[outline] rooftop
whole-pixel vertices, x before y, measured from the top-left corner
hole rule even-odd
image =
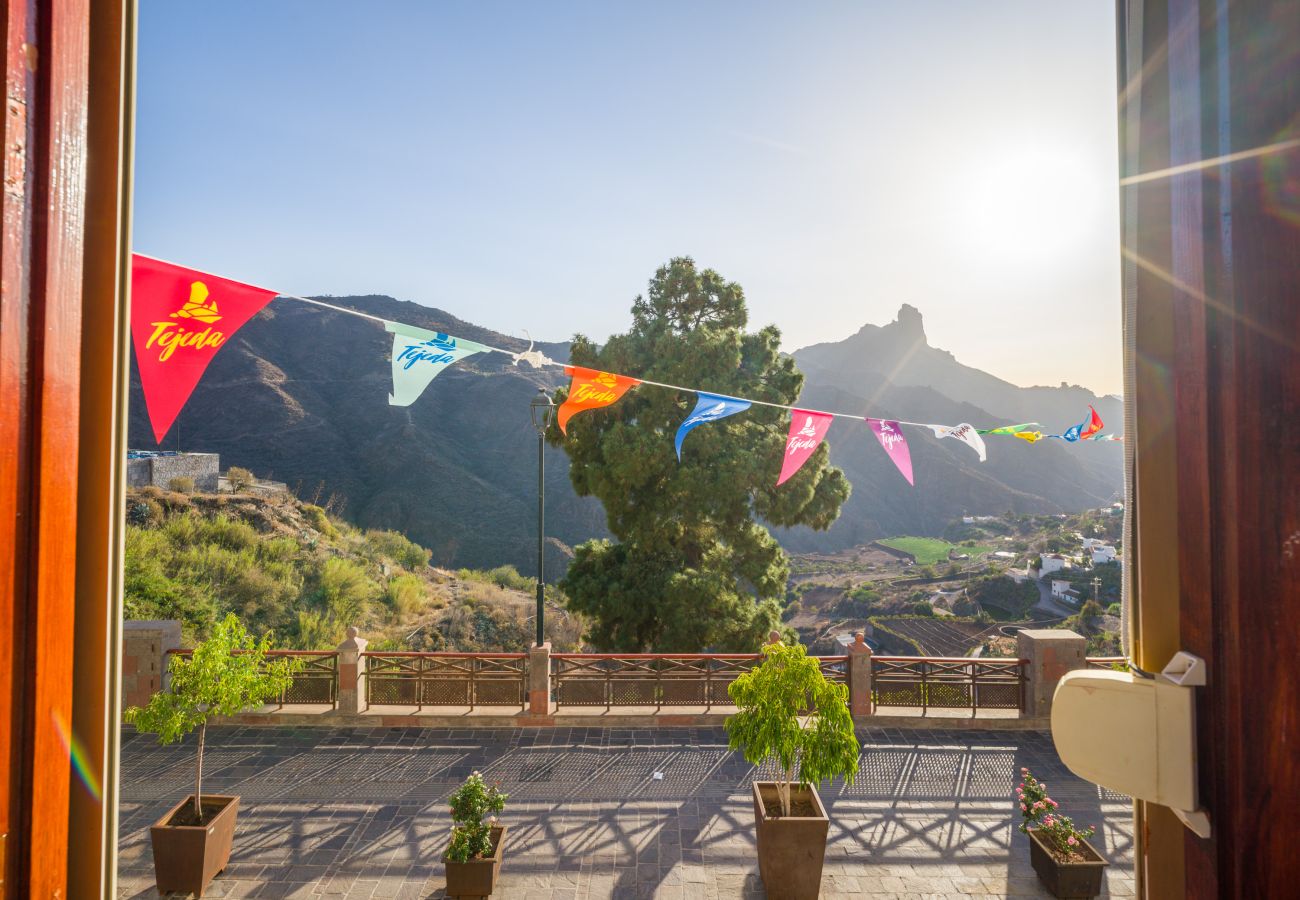
[[[511,794],[502,820],[510,827],[499,893],[502,898],[717,898],[765,896],[757,873],[749,783],[756,773],[728,744],[722,728],[435,728],[234,726],[210,729],[205,760],[205,791],[241,795],[238,835],[230,865],[205,896],[247,897],[420,898],[444,896],[441,857],[450,825],[445,799],[470,772],[479,770]],[[1111,861],[1105,890],[1116,897],[1133,894],[1130,801],[1069,775],[1045,732],[881,726],[860,728],[860,772],[853,786],[837,782],[821,788],[832,819],[821,896],[1046,896],[1030,867],[1027,839],[1017,831],[1012,798],[1020,766],[1030,767],[1077,823],[1099,826],[1094,843]],[[119,898],[155,898],[148,828],[192,787],[194,738],[165,748],[128,728],[123,731]]]

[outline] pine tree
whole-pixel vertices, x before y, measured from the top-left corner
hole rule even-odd
[[[590,541],[580,546],[561,585],[572,609],[591,618],[590,640],[599,647],[619,651],[756,651],[771,629],[778,629],[788,573],[787,557],[764,525],[830,527],[851,489],[841,471],[828,465],[828,447],[823,443],[795,476],[777,488],[790,418],[789,411],[757,405],[742,413],[697,427],[687,436],[679,464],[672,444],[677,428],[696,406],[696,394],[638,386],[611,407],[579,413],[568,424],[567,438],[552,424],[547,440],[566,449],[571,461],[570,476],[578,495],[600,498],[616,541]],[[677,258],[657,271],[645,296],[634,300],[632,329],[600,346],[578,334],[571,348],[572,364],[725,394],[790,405],[796,402],[804,381],[792,358],[779,355],[779,332],[773,325],[749,334],[743,290],[711,270],[698,270],[691,258]],[[567,388],[556,395],[557,405],[567,397]]]

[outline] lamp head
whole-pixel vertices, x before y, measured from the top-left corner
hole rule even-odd
[[[548,426],[555,407],[554,403],[546,389],[539,388],[538,393],[530,403],[530,413],[533,426],[539,435],[543,435]]]

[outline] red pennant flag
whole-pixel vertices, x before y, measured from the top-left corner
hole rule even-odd
[[[1080,434],[1080,440],[1085,440],[1090,438],[1099,433],[1104,428],[1104,423],[1094,408],[1090,405],[1091,414],[1090,421]]]
[[[613,404],[631,387],[641,383],[639,379],[575,366],[566,366],[565,371],[572,379],[568,397],[557,412],[557,424],[567,435],[567,423],[574,414],[583,410],[599,408]]]
[[[158,443],[160,443],[214,356],[236,331],[278,294],[274,291],[255,287],[135,254],[132,256],[131,331],[148,413]]]
[[[777,483],[778,487],[795,474],[813,453],[826,435],[833,418],[830,414],[799,409],[794,409],[788,435],[781,472]]]

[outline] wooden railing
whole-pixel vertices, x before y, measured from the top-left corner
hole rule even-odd
[[[591,707],[711,707],[731,705],[727,686],[762,662],[762,654],[618,654],[550,653],[552,695],[556,708]],[[528,706],[528,653],[369,652],[361,654],[365,706],[439,707]],[[995,709],[1024,710],[1026,660],[873,656],[870,661],[873,706],[926,709]],[[339,692],[338,651],[268,651],[268,657],[296,657],[304,660],[290,687],[277,699],[278,705],[337,705]],[[831,682],[849,685],[849,655],[815,657]],[[1089,668],[1106,669],[1125,662],[1121,657],[1088,658]],[[189,650],[168,651],[189,656]]]
[[[710,708],[715,705],[731,705],[727,688],[738,676],[755,668],[762,659],[761,654],[608,654],[558,653],[551,655],[553,693],[557,708],[581,706],[603,706],[607,709],[617,706],[686,706]],[[848,656],[818,657],[823,672],[831,682],[848,684]]]
[[[872,685],[873,701],[876,706],[921,708],[970,708],[973,715],[977,709],[1024,709],[1025,660],[985,660],[966,658],[931,658],[874,656],[872,660]]]
[[[552,653],[552,682],[556,707],[603,706],[608,709],[614,706],[709,706],[730,704],[726,687],[741,674],[754,668],[762,658],[760,654],[608,654]]]
[[[431,706],[469,707],[484,706],[527,706],[527,653],[376,652],[363,654],[366,705]]]
[[[1090,657],[1086,659],[1087,668],[1092,669],[1127,671],[1129,666],[1128,665],[1127,657]]]
[[[292,677],[292,683],[275,701],[281,707],[287,705],[320,705],[337,706],[338,696],[338,652],[333,651],[268,650],[266,654],[267,659],[294,658],[302,661],[302,666]],[[168,650],[167,655],[186,657],[192,656],[192,650]]]

